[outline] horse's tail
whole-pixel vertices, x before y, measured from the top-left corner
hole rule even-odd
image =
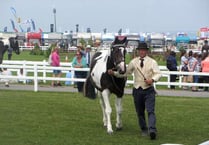
[[[95,88],[91,82],[91,78],[89,74],[87,78],[86,77],[86,82],[84,84],[84,89],[83,93],[84,91],[84,96],[89,98],[92,99],[96,99],[96,95]]]

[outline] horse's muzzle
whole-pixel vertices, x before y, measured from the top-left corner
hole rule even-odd
[[[125,62],[121,62],[118,66],[118,70],[120,74],[125,74],[126,72],[126,67]]]
[[[120,75],[121,74],[125,74],[127,72],[125,71],[119,70]]]

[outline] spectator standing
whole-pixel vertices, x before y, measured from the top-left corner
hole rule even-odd
[[[202,72],[207,73],[209,73],[209,53],[208,56],[201,62]],[[204,83],[209,83],[209,76],[207,75],[208,76],[203,76]],[[208,91],[208,87],[205,87],[204,91]]]
[[[194,57],[197,61],[197,62],[194,68],[194,72],[201,72],[201,54],[195,53],[194,52]],[[196,75],[194,75],[193,80],[194,78],[194,83],[199,83],[199,80],[200,76]],[[198,91],[198,87],[196,87],[194,86],[193,90],[196,91]]]
[[[195,72],[195,67],[197,70],[196,66],[197,68],[197,63],[198,63],[197,59],[198,55],[197,54],[193,55],[193,51],[189,51],[189,52],[188,56],[189,54],[188,62],[188,71],[191,72]],[[190,75],[191,80],[188,80],[188,82],[192,83],[195,82],[193,83],[198,83],[198,76],[196,75]],[[197,90],[195,86],[192,86],[192,91],[197,91]]]
[[[86,55],[85,53],[86,59],[86,63],[88,67],[90,67],[91,55],[91,46],[89,45],[87,45],[86,50]]]
[[[177,66],[176,53],[173,51],[171,51],[169,56],[167,57],[167,61],[166,62],[168,63],[166,64],[169,71],[177,71]],[[171,74],[170,77],[170,82],[176,82],[176,79],[177,75]],[[173,85],[172,84],[170,88],[172,89],[175,89],[175,86]]]
[[[21,77],[23,77],[27,76],[27,72],[22,69],[24,68],[20,68],[20,69],[17,73],[18,78],[18,82],[21,82],[26,83],[26,80],[25,79],[21,79]]]
[[[48,63],[51,67],[52,64],[52,54],[54,50],[54,48],[52,48],[51,51],[50,55],[49,53]]]
[[[207,39],[206,41],[205,39],[204,44],[202,48],[202,52],[201,50],[203,56],[206,55],[208,55],[209,47]]]
[[[188,72],[188,58],[186,50],[182,50],[180,58],[181,58],[181,66],[180,64],[181,71],[186,72]],[[183,75],[183,82],[187,82],[187,75]],[[183,89],[188,89],[188,87],[184,86],[183,85]]]
[[[86,59],[81,53],[82,52],[78,51],[77,50],[76,55],[73,59],[72,62],[72,67],[77,68],[87,68]],[[75,77],[78,78],[86,78],[87,74],[87,72],[83,71],[75,71]],[[83,88],[84,82],[77,82],[78,93],[79,92],[83,92]]]
[[[20,68],[20,69],[17,73],[18,78],[18,82],[23,82],[24,84],[27,83],[31,82],[31,80],[25,79],[21,79],[21,77],[26,77],[27,76],[27,72],[26,69]]]
[[[156,127],[155,105],[155,90],[153,86],[153,83],[159,80],[161,76],[161,72],[160,71],[157,62],[146,54],[148,54],[148,48],[146,43],[140,43],[138,47],[138,51],[139,55],[133,59],[131,61],[128,66],[126,74],[122,75],[117,72],[111,71],[113,70],[108,70],[108,73],[117,77],[127,77],[127,75],[132,75],[133,72],[134,74],[134,81],[133,96],[135,108],[137,115],[138,119],[138,123],[140,127],[142,132],[142,136],[146,136],[149,132],[150,138],[152,140],[156,139],[157,128]],[[145,114],[145,109],[146,109],[148,116],[148,126],[147,126]]]
[[[59,48],[57,47],[55,47],[51,55],[51,66],[56,67],[60,67],[60,61]],[[53,72],[53,77],[56,78],[60,78],[62,74],[61,70],[57,69],[54,69]],[[58,86],[62,86],[59,80],[58,81],[57,79],[56,84],[53,80],[51,85],[54,87]]]
[[[202,68],[201,63],[203,59],[204,61],[204,59],[201,53],[199,54],[198,55],[198,61],[199,67],[199,71],[202,72]],[[199,76],[198,79],[198,83],[203,83],[203,79],[205,79],[203,77],[205,76]],[[198,89],[198,90],[202,90],[205,88],[203,86],[199,86]]]
[[[10,47],[8,49],[8,60],[11,60],[12,56],[13,49],[14,48]]]

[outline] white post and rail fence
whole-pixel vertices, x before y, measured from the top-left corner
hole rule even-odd
[[[68,63],[62,62],[60,67],[54,67],[50,66],[46,60],[40,61],[10,61],[4,60],[2,65],[1,63],[0,68],[6,68],[11,71],[13,75],[12,76],[4,75],[0,74],[0,81],[3,79],[16,80],[20,79],[25,80],[32,80],[34,87],[34,91],[37,92],[39,87],[39,82],[47,83],[46,82],[46,81],[50,81],[54,80],[54,81],[58,80],[63,82],[68,81],[72,82],[72,83],[80,81],[85,81],[85,79],[81,78],[75,78],[74,75],[74,71],[89,71],[89,68],[73,68],[71,64],[72,63]],[[185,75],[209,76],[209,73],[197,72],[188,72],[172,71],[168,71],[166,67],[167,66],[159,66],[160,69],[162,73],[162,78],[166,79],[162,79],[154,84],[156,88],[156,86],[166,86],[170,87],[170,85],[173,85],[178,86],[181,88],[183,86],[196,86],[209,87],[209,83],[188,83],[182,82],[182,76]],[[71,71],[72,77],[70,78],[63,77],[59,78],[52,77],[52,73],[54,69],[58,69],[62,71],[62,73],[66,74],[67,72]],[[176,82],[170,82],[170,74],[174,74],[179,76],[179,80]],[[23,71],[27,71],[28,75],[26,76],[21,77],[17,75],[17,73],[22,67]],[[133,84],[133,78],[127,80],[127,84]]]

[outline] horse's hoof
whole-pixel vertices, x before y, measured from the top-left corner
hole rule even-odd
[[[108,134],[111,135],[113,134],[113,131],[107,131]]]
[[[116,127],[116,131],[120,131],[124,128],[121,127]]]

